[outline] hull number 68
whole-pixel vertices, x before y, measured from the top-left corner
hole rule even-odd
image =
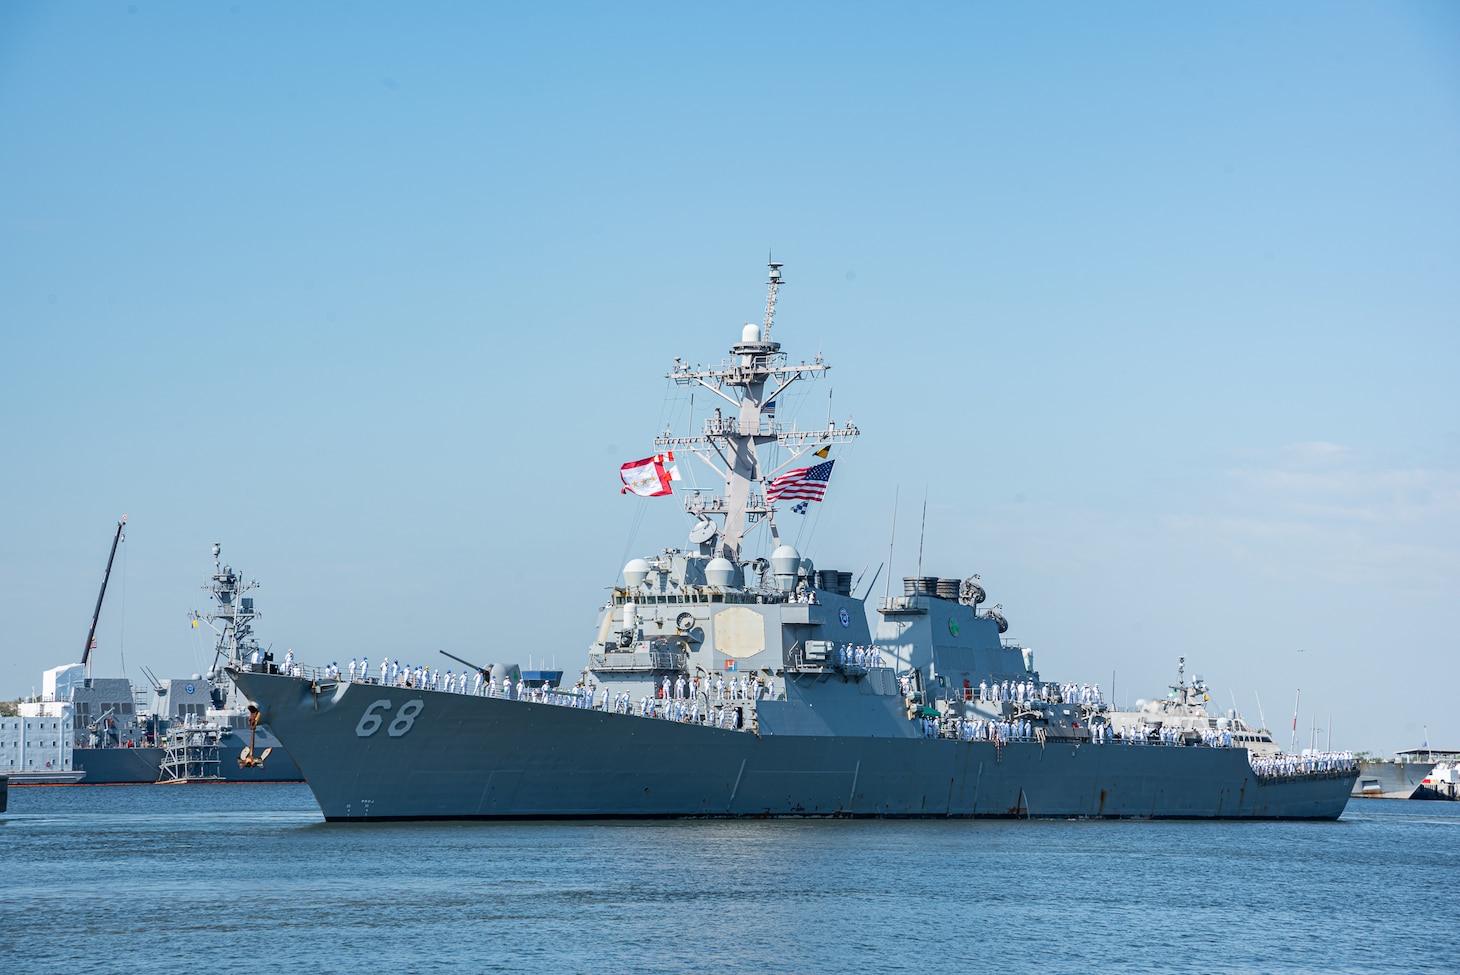
[[[387,699],[381,699],[374,702],[367,707],[355,729],[358,737],[367,738],[375,734],[390,716],[387,712],[393,707],[392,702]],[[414,699],[404,703],[387,726],[387,734],[392,737],[401,737],[411,730],[417,717],[424,708],[424,700]]]

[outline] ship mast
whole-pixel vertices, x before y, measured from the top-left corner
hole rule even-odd
[[[252,597],[242,598],[243,594],[258,587],[258,581],[243,582],[239,574],[229,565],[222,564],[220,558],[221,549],[218,543],[213,544],[212,553],[215,559],[215,572],[210,582],[202,587],[212,594],[216,607],[206,613],[190,612],[190,619],[206,623],[217,635],[214,666],[216,670],[218,658],[223,657],[230,663],[239,663],[258,646],[252,631],[252,622],[256,617]]]
[[[691,366],[678,360],[668,377],[680,386],[700,385],[728,403],[731,416],[722,405],[705,422],[701,435],[655,438],[656,447],[688,449],[726,481],[723,495],[696,491],[686,496],[685,509],[702,523],[713,524],[710,516],[719,515],[722,520],[711,534],[703,534],[701,544],[721,557],[740,564],[744,537],[760,523],[769,524],[773,540],[780,540],[774,518],[775,506],[765,500],[765,488],[771,478],[805,456],[832,445],[851,442],[860,432],[849,422],[839,427],[829,419],[826,429],[804,431],[782,424],[765,408],[800,378],[819,378],[829,367],[818,357],[811,363],[790,364],[771,336],[782,264],[771,260],[765,316],[762,326],[747,324],[742,330],[741,341],[730,347],[732,358],[712,367]],[[759,448],[772,443],[788,448],[793,456],[774,471],[762,469]]]

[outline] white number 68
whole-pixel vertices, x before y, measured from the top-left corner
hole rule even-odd
[[[378,731],[384,722],[385,715],[381,712],[389,710],[393,703],[387,699],[381,699],[374,702],[367,707],[356,728],[356,735],[363,738],[369,737]],[[415,719],[424,710],[424,701],[418,698],[404,703],[387,729],[390,737],[401,737],[412,729]]]

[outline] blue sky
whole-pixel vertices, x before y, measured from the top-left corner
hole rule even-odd
[[[807,425],[850,414],[864,436],[840,458],[825,506],[786,527],[820,566],[876,570],[900,498],[894,576],[913,575],[925,492],[924,572],[981,575],[1047,678],[1110,682],[1123,700],[1162,691],[1183,652],[1227,704],[1285,730],[1300,686],[1304,729],[1332,721],[1335,746],[1385,751],[1430,741],[1460,747],[1460,722],[1448,692],[1460,682],[1460,383],[1460,13],[1452,4],[603,5],[139,3],[0,6],[0,503],[0,697],[28,693],[43,669],[78,657],[116,518],[131,524],[99,630],[98,673],[196,672],[210,659],[185,614],[201,604],[211,542],[260,586],[261,638],[315,662],[379,656],[584,660],[598,603],[626,557],[684,543],[678,501],[625,499],[614,490],[618,464],[645,455],[665,422],[685,424],[687,402],[663,378],[674,357],[713,362],[761,311],[767,250],[787,265],[777,335],[796,359],[823,352],[833,371],[783,406]]]

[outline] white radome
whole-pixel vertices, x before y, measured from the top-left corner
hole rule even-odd
[[[650,571],[650,567],[647,561],[641,558],[635,558],[628,562],[623,569],[623,574],[625,582],[629,587],[634,588],[643,584]]]

